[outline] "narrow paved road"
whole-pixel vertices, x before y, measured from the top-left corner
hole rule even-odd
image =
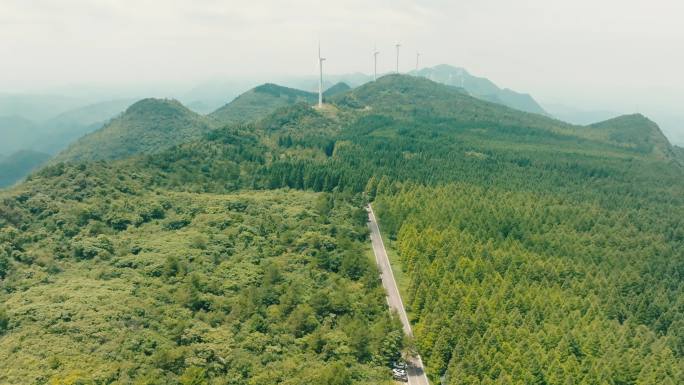
[[[400,295],[382,239],[375,215],[370,204],[367,208],[369,220],[369,224],[371,241],[377,264],[381,273],[382,284],[387,294],[387,301],[390,309],[398,314],[402,323],[405,334],[412,337],[412,330]],[[430,385],[424,371],[424,367],[420,356],[416,355],[407,359],[408,369],[407,367],[408,381],[409,385]]]

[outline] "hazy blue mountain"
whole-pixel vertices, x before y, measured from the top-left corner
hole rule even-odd
[[[7,154],[13,153],[21,149],[26,148],[30,145],[35,137],[37,128],[35,123],[23,117],[16,115],[10,116],[0,116],[0,152]]]
[[[210,114],[209,116],[219,122],[224,124],[229,123],[242,122],[254,120],[264,116],[282,107],[300,102],[313,103],[317,101],[318,96],[314,93],[269,83],[254,88],[239,96],[229,103]]]
[[[140,153],[152,153],[201,137],[213,128],[209,119],[190,110],[177,101],[168,99],[155,99],[149,98],[140,101],[132,105],[120,116],[111,121],[103,127],[83,137],[74,143],[56,157],[54,161],[76,161],[123,158]]]
[[[63,113],[42,123],[38,129],[40,136],[32,143],[31,148],[40,151],[54,154],[66,148],[71,143],[84,135],[94,131],[102,127],[110,120],[125,111],[128,106],[136,100],[126,99],[102,102],[77,108]]]
[[[502,89],[488,79],[474,76],[467,72],[465,69],[445,64],[441,64],[433,67],[425,68],[415,71],[411,71],[410,74],[427,78],[436,82],[453,86],[464,88],[468,93],[477,98],[500,104],[523,111],[547,115],[546,111],[528,94],[519,93],[509,89]]]
[[[46,120],[69,110],[86,104],[83,99],[70,97],[61,95],[43,95],[21,94],[0,94],[0,116],[20,116],[35,122],[40,122]]]
[[[545,114],[545,112],[531,96],[506,89],[501,89],[489,80],[470,75],[465,70],[447,65],[440,65],[435,67],[420,70],[419,75],[427,77],[437,82],[454,86],[461,86],[459,75],[464,77],[464,87],[472,95],[484,100],[501,104],[524,111]],[[228,101],[242,95],[244,91],[266,81],[254,78],[240,81],[232,80],[216,80],[200,84],[184,94],[180,98],[188,108],[199,113],[205,114],[218,109]],[[360,86],[373,80],[373,76],[359,72],[344,74],[325,74],[323,87],[328,89],[340,83],[344,83],[353,88]],[[278,77],[277,83],[285,87],[316,93],[318,89],[318,76],[288,76]]]
[[[23,178],[30,172],[46,162],[50,158],[49,154],[28,150],[23,150],[12,154],[4,158],[0,158],[0,188],[10,186]]]
[[[0,133],[2,137],[0,144],[0,151],[6,154],[10,154],[22,150],[31,150],[54,154],[64,149],[72,142],[80,137],[101,127],[110,119],[124,111],[127,106],[131,104],[133,100],[115,100],[80,107],[63,112],[45,121],[32,121],[20,115],[6,116],[0,117]],[[40,106],[34,106],[37,116],[42,116]],[[28,115],[28,110],[23,112]]]

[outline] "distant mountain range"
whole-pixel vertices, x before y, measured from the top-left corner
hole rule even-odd
[[[225,125],[255,121],[281,108],[299,103],[314,104],[318,99],[318,94],[268,83],[256,87],[244,93],[209,115],[200,115],[186,107],[176,100],[154,99],[145,99],[134,104],[121,115],[99,129],[79,139],[56,157],[53,162],[125,158],[137,154],[151,154],[184,142],[199,139],[210,131]],[[339,83],[325,91],[326,97],[345,92],[351,88],[343,83]]]
[[[417,71],[411,71],[410,74],[427,78],[433,81],[444,84],[459,87],[464,89],[471,95],[480,99],[503,105],[526,112],[548,115],[546,111],[528,94],[520,93],[506,88],[502,89],[486,78],[478,77],[472,75],[462,68],[443,64],[428,68],[424,68]]]
[[[137,154],[151,154],[185,142],[202,139],[208,132],[224,126],[257,121],[280,109],[300,103],[311,106],[317,102],[318,94],[267,82],[250,90],[208,115],[197,114],[176,100],[146,99],[134,104],[121,115],[103,127],[81,138],[55,158],[53,162],[125,158]],[[473,98],[465,88],[455,87],[436,87],[433,81],[407,81],[416,77],[399,77],[391,83],[396,89],[406,82],[406,95],[421,95],[419,99],[404,100],[404,95],[391,95],[402,106],[429,104],[431,108],[440,109],[443,116],[457,115],[461,120],[474,122],[495,121],[500,124],[509,120],[511,124],[562,132],[623,147],[644,155],[653,155],[659,158],[675,158],[675,152],[656,124],[641,115],[624,116],[587,126],[575,126],[552,119],[542,114],[520,114],[518,110],[495,103],[483,103],[481,98]],[[353,89],[345,83],[339,83],[325,90],[326,99],[335,103],[351,106],[372,106],[376,108],[393,108],[393,102],[378,87],[386,86],[388,75],[376,84],[372,82]],[[485,85],[479,90],[492,90]],[[472,80],[471,84],[474,88],[478,80]]]
[[[39,94],[0,94],[0,116],[20,116],[35,122],[40,122],[51,118],[65,112],[82,106],[90,103],[85,98],[78,98],[61,95]]]
[[[480,99],[503,105],[523,111],[547,115],[549,114],[528,94],[520,93],[506,88],[502,89],[488,79],[471,75],[468,71],[462,68],[444,64],[431,67],[424,68],[417,71],[410,71],[409,75],[424,77],[436,82],[465,89],[470,95]],[[327,85],[330,86],[334,83],[345,83],[354,88],[373,80],[373,76],[360,73],[354,73],[345,75],[326,75]],[[313,78],[301,78],[297,79],[285,79],[283,84],[293,87],[313,90],[316,86],[317,80]]]
[[[5,139],[0,144],[0,154],[15,159],[14,154],[21,153],[21,159],[28,165],[27,158],[46,161],[44,154],[55,154],[65,149],[54,161],[63,161],[122,158],[133,154],[154,152],[191,139],[197,139],[209,131],[226,124],[254,121],[280,108],[298,103],[315,104],[318,94],[305,90],[267,83],[248,90],[207,115],[195,112],[192,108],[206,111],[214,102],[201,100],[205,93],[199,86],[186,96],[197,99],[187,107],[175,100],[145,99],[132,105],[133,99],[124,99],[101,102],[65,111],[49,119],[37,123],[19,115],[0,117],[0,131]],[[413,72],[409,74],[461,89],[461,91],[476,98],[522,111],[550,116],[530,95],[500,88],[488,79],[471,75],[465,69],[448,65],[439,65]],[[603,139],[626,145],[637,143],[641,150],[654,146],[664,149],[662,134],[654,122],[639,121],[637,126],[654,126],[659,135],[640,136],[621,120],[608,120],[612,116],[609,112],[586,114],[584,121],[571,111],[563,115],[561,107],[552,107],[551,113],[564,120],[583,125],[605,119],[612,123],[607,126],[622,125],[623,132],[607,132],[605,122],[590,126],[605,134]],[[44,97],[11,99],[6,95],[0,97],[0,111],[7,111],[12,105],[17,106],[16,111],[27,115],[32,102],[43,100],[48,106],[47,111],[55,111],[72,105],[73,99]],[[328,99],[371,81],[370,75],[357,73],[346,75],[329,75],[324,97]],[[301,85],[308,90],[316,86],[316,80],[312,78],[290,78],[284,83]],[[220,86],[213,88],[213,97],[220,97]],[[224,93],[237,92],[231,87],[225,88]],[[666,152],[670,155],[678,152],[671,147]],[[44,110],[35,117],[44,117]],[[248,83],[232,84],[237,87]],[[32,168],[23,167],[26,172]],[[631,125],[637,124],[630,119]]]
[[[31,121],[19,115],[13,115],[9,116],[0,116],[0,132],[2,139],[0,142],[0,153],[9,154],[28,147],[37,136],[35,124]]]
[[[3,140],[0,144],[0,152],[8,154],[22,150],[30,150],[54,154],[66,148],[70,143],[84,135],[99,128],[112,118],[125,110],[135,100],[127,99],[96,103],[76,108],[63,112],[58,115],[44,121],[34,121],[20,115],[6,116],[0,116],[0,132],[3,136]]]

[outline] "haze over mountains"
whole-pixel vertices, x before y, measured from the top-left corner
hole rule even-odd
[[[14,159],[21,159],[25,165],[8,174],[19,178],[46,160],[49,155],[54,155],[82,136],[98,129],[111,119],[121,113],[136,100],[130,99],[120,99],[92,104],[62,112],[49,119],[36,122],[24,116],[18,115],[0,117],[0,129],[7,139],[0,146],[0,154],[15,155]],[[270,84],[264,84],[241,94],[229,103],[211,110],[208,121],[199,115],[194,117],[195,122],[206,126],[252,120],[278,108],[298,102],[313,103],[317,98],[316,93]],[[447,65],[440,65],[411,73],[445,84],[461,88],[471,95],[481,99],[520,110],[544,115],[548,113],[530,96],[506,89],[501,89],[487,79],[473,76],[464,69]],[[0,101],[0,110],[12,109],[19,114],[29,115],[33,118],[43,118],[45,114],[57,112],[73,106],[80,99],[64,97],[40,96],[33,97],[27,96],[12,97],[6,94]],[[196,106],[202,111],[207,111],[221,94],[228,95],[239,92],[235,89],[250,84],[243,81],[229,84],[213,84],[211,89],[203,91],[201,86],[196,88],[185,96],[192,99],[189,107]],[[327,76],[325,98],[346,91],[352,86],[358,86],[371,80],[370,76],[362,74]],[[598,113],[591,115],[579,115],[556,106],[555,110],[573,122],[596,123],[588,117],[606,119],[613,117],[608,113]],[[291,78],[284,83],[307,89],[315,88],[316,80],[312,78]],[[67,152],[56,159],[76,159],[85,155]],[[191,137],[204,130],[190,127]],[[3,181],[5,185],[15,181],[10,178]],[[40,110],[39,114],[28,114],[33,110]],[[105,158],[113,155],[102,153],[100,157]],[[85,146],[92,152],[95,147]],[[41,111],[43,103],[47,108]],[[82,141],[93,140],[86,137]],[[0,164],[0,168],[9,166]]]
[[[249,90],[209,115],[201,115],[193,112],[176,100],[145,99],[134,104],[121,115],[100,129],[79,139],[55,158],[53,162],[119,159],[138,154],[152,154],[189,141],[201,139],[209,132],[225,125],[243,124],[256,121],[282,108],[299,104],[312,105],[317,102],[317,94],[268,83]],[[528,129],[537,128],[603,142],[629,149],[636,153],[674,161],[677,155],[672,146],[655,123],[638,114],[618,117],[586,126],[575,126],[557,121],[540,114],[521,114],[517,109],[500,107],[502,103],[478,102],[470,96],[470,92],[463,88],[436,87],[434,82],[416,81],[407,82],[408,100],[401,94],[388,94],[380,90],[394,75],[389,75],[376,82],[371,82],[353,89],[342,82],[328,89],[326,99],[350,106],[369,106],[373,108],[385,108],[395,103],[416,108],[421,106],[441,109],[441,115],[465,121],[520,125]],[[398,77],[392,84],[398,88],[408,78]],[[491,86],[486,84],[481,89],[489,90]]]
[[[40,120],[46,112],[53,113],[72,106],[76,102],[60,103],[63,98],[43,96],[36,98],[27,96],[16,98],[5,96],[5,101],[12,100],[1,107],[9,108],[13,104],[18,108],[12,111],[26,115],[0,116],[0,131],[3,139],[0,143],[0,153],[4,154],[12,159],[11,161],[0,161],[0,172],[3,176],[0,182],[0,186],[10,185],[25,176],[28,172],[41,165],[48,159],[64,149],[75,140],[103,126],[106,122],[126,109],[134,101],[130,99],[115,100],[86,105],[60,112],[55,116],[45,120]],[[45,103],[46,110],[42,109]],[[29,113],[33,110],[35,114]]]
[[[521,94],[509,89],[501,89],[488,79],[474,76],[468,73],[465,69],[442,64],[431,68],[424,68],[417,71],[411,71],[410,74],[425,77],[436,82],[463,88],[469,92],[472,96],[495,103],[500,104],[523,111],[541,114],[546,114],[542,107],[528,94]]]

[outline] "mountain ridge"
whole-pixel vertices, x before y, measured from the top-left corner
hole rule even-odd
[[[645,116],[639,113],[623,115],[600,122],[594,123],[588,126],[593,129],[599,130],[606,139],[622,145],[629,146],[640,152],[649,153],[653,153],[657,156],[664,159],[674,159],[676,156],[672,145],[657,124]]]
[[[529,94],[517,92],[507,88],[500,88],[489,79],[482,77],[473,76],[466,69],[445,64],[441,64],[436,66],[423,68],[417,71],[413,70],[408,74],[424,77],[436,82],[463,88],[468,91],[471,95],[481,99],[500,104],[523,111],[545,115],[549,115]]]

